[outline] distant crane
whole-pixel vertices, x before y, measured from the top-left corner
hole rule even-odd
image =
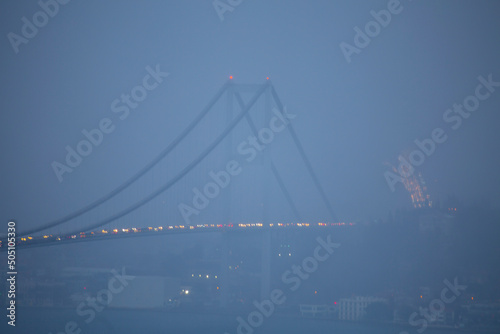
[[[414,208],[419,208],[432,207],[432,202],[430,196],[427,192],[427,188],[421,172],[419,172],[416,174],[408,169],[407,164],[402,155],[399,155],[398,159],[400,168],[399,169],[388,163],[386,163],[395,173],[399,174],[407,191],[409,192],[411,198],[412,204]]]

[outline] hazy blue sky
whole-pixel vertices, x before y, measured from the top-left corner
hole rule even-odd
[[[89,203],[118,186],[156,156],[198,113],[232,74],[234,83],[263,83],[269,77],[289,112],[297,115],[292,123],[339,218],[348,220],[385,217],[390,210],[410,206],[409,195],[399,183],[392,193],[384,177],[387,162],[396,165],[398,154],[416,149],[414,140],[429,138],[434,128],[442,128],[448,137],[419,168],[427,182],[433,200],[450,194],[466,201],[485,199],[500,207],[499,144],[500,86],[455,131],[442,119],[445,111],[474,93],[480,76],[500,82],[500,3],[496,1],[401,1],[398,14],[348,63],[339,46],[342,42],[354,45],[355,29],[374,19],[369,11],[387,9],[389,1],[294,1],[244,0],[231,11],[225,12],[221,21],[211,1],[72,1],[59,7],[58,13],[15,53],[7,34],[11,32],[22,36],[23,16],[33,23],[33,15],[42,9],[36,1],[7,0],[0,3],[1,57],[1,97],[0,141],[2,156],[0,179],[1,220],[18,219],[19,229],[57,218]],[[292,142],[283,134],[271,152],[305,219],[330,219],[326,211],[291,146]],[[115,128],[71,174],[64,174],[64,182],[59,182],[51,165],[54,160],[64,163],[67,145],[74,148],[84,137],[80,131],[96,128],[103,117],[111,119]],[[169,74],[123,121],[110,109],[111,102],[141,83],[148,67],[157,66]],[[188,161],[193,147],[205,147],[209,141],[204,134],[217,135],[223,127],[213,119],[178,157],[187,157],[184,162],[166,161],[162,168],[165,180]],[[246,219],[245,210],[257,210],[251,200],[245,205],[245,184],[252,184],[251,168],[244,167],[239,183],[232,193],[241,208],[231,214]],[[194,182],[165,197],[172,219],[182,220],[177,208],[178,202],[190,200],[192,186],[204,184]],[[197,175],[202,179],[225,163],[211,167],[208,160]],[[274,207],[287,218],[290,210],[281,202]],[[149,186],[151,190],[159,185],[151,175]],[[140,218],[153,220],[162,214],[150,217],[145,212]],[[101,218],[97,212],[89,221]]]

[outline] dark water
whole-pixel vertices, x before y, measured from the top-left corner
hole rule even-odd
[[[96,314],[95,318],[87,324],[84,317],[79,317],[73,309],[49,309],[19,308],[17,312],[16,327],[6,326],[6,320],[0,325],[1,333],[72,333],[79,334],[90,333],[94,334],[103,333],[129,334],[180,333],[232,334],[237,333],[238,322],[235,315],[216,315],[180,313],[169,313],[161,311],[124,310],[108,309]],[[412,334],[416,334],[418,328],[404,327],[393,325],[374,325],[333,321],[329,320],[296,318],[273,315],[265,319],[261,326],[247,330],[242,329],[239,333],[266,333],[302,333],[313,334],[317,333],[360,334],[399,334],[402,330]],[[433,329],[428,328],[423,333],[430,334],[440,334],[465,333],[459,330]]]

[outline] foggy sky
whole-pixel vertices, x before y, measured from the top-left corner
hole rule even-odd
[[[409,196],[400,183],[392,193],[384,177],[387,162],[396,166],[399,153],[416,149],[414,141],[429,138],[434,128],[443,128],[448,138],[419,168],[434,200],[453,195],[466,202],[484,200],[500,207],[498,166],[500,87],[454,131],[442,118],[445,111],[474,93],[480,76],[500,81],[499,3],[495,1],[401,1],[401,13],[392,16],[390,23],[348,62],[339,46],[343,42],[354,45],[355,27],[363,28],[373,18],[369,12],[387,9],[388,1],[285,1],[245,0],[232,11],[225,12],[221,21],[211,1],[72,1],[59,7],[59,12],[26,44],[20,44],[17,55],[6,35],[11,32],[20,35],[24,16],[30,20],[40,8],[36,1],[8,1],[0,3],[2,41],[0,45],[1,62],[0,137],[2,160],[0,178],[1,220],[16,219],[20,229],[34,226],[76,210],[115,188],[149,162],[181,132],[233,74],[235,83],[264,83],[269,76],[283,103],[297,118],[292,123],[338,217],[347,220],[385,217],[390,210],[410,206]],[[64,174],[64,182],[59,182],[51,165],[53,161],[64,162],[66,144],[74,147],[83,137],[81,130],[96,128],[102,118],[111,118],[116,127],[71,174]],[[142,82],[147,66],[170,73],[123,122],[110,109],[111,102]],[[298,154],[278,147],[289,147],[283,136],[273,152],[273,159],[280,161],[292,192],[309,187],[312,183],[294,162]],[[304,219],[330,219],[318,196],[309,192],[295,195]],[[191,186],[176,191],[171,198],[189,198]],[[206,176],[211,167],[207,164],[199,174]],[[290,211],[281,201],[276,210]],[[208,129],[222,129],[215,121]],[[165,162],[165,172],[170,167],[177,164]],[[240,182],[252,182],[249,175]]]

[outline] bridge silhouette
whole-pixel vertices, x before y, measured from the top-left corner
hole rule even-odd
[[[295,204],[276,164],[268,150],[262,151],[259,166],[273,177],[272,182],[277,186],[294,217],[294,222],[272,221],[267,217],[267,210],[270,203],[267,197],[270,181],[267,176],[256,181],[263,183],[262,200],[262,208],[262,218],[256,223],[231,223],[242,220],[231,215],[231,203],[234,199],[231,195],[231,184],[221,192],[225,209],[219,211],[218,224],[198,224],[189,222],[160,224],[152,221],[142,222],[143,226],[137,226],[138,217],[125,222],[124,218],[132,215],[179,184],[181,180],[189,179],[189,175],[195,175],[194,170],[217,149],[230,155],[233,150],[233,135],[245,120],[254,137],[262,144],[264,134],[258,130],[257,123],[264,123],[273,116],[285,120],[287,116],[286,110],[269,78],[263,84],[235,84],[231,78],[222,86],[202,110],[196,116],[158,155],[137,172],[110,192],[86,205],[53,221],[40,224],[29,230],[19,231],[17,237],[20,244],[27,243],[48,245],[59,242],[76,241],[87,241],[111,237],[141,237],[149,234],[168,233],[205,232],[243,230],[247,228],[270,229],[280,227],[338,226],[336,215],[295,131],[292,122],[287,123],[285,129],[288,133],[313,185],[327,210],[329,216],[322,220],[330,223],[307,222],[301,217],[299,207]],[[161,165],[178,159],[170,156],[192,135],[200,137],[199,133],[194,130],[199,127],[203,138],[214,136],[200,152],[189,160],[172,175],[168,172]],[[218,119],[225,119],[225,124],[219,131],[210,127],[209,114]],[[148,178],[150,182],[143,182],[144,191],[137,191],[139,183]],[[225,114],[214,115],[222,103]],[[252,111],[259,109],[259,104],[264,112],[253,116]],[[140,198],[131,199],[130,193],[140,193]],[[165,217],[160,217],[159,221],[165,221]],[[125,202],[130,202],[127,206],[122,207]],[[221,145],[225,139],[227,145]]]
[[[271,82],[267,80],[261,85],[235,84],[231,78],[218,91],[201,111],[158,155],[137,172],[110,192],[86,205],[58,219],[38,225],[31,229],[18,232],[16,243],[21,247],[42,247],[79,242],[104,241],[114,238],[131,238],[167,235],[174,237],[180,233],[223,233],[221,268],[221,303],[226,306],[229,300],[229,276],[228,269],[230,237],[232,233],[261,233],[261,298],[269,297],[272,271],[272,242],[274,231],[291,231],[295,229],[321,229],[349,225],[337,221],[336,215],[295,131],[284,106]],[[289,133],[294,146],[312,184],[327,210],[329,216],[321,222],[312,222],[303,218],[300,213],[300,207],[295,204],[275,158],[265,146],[273,141],[274,133],[285,131]],[[215,187],[219,184],[218,190],[210,196],[206,194],[214,203],[219,196],[219,206],[214,204],[210,223],[208,210],[200,219],[208,221],[192,222],[183,214],[184,221],[179,222],[179,216],[169,219],[162,204],[179,203],[179,198],[188,198],[185,190],[207,177],[207,168],[199,168],[204,161],[210,169],[220,165],[222,160],[226,169],[226,181],[223,185],[212,177],[214,182],[205,184]],[[233,139],[245,133],[241,126],[246,123],[253,137],[248,137],[248,142],[253,141],[254,152],[246,148],[254,160],[259,150],[259,156],[253,164],[259,173],[251,179],[251,184],[260,184],[259,191],[244,191],[256,194],[258,200],[252,204],[243,203],[253,211],[262,211],[259,218],[253,218],[251,222],[247,221],[242,209],[236,210],[239,195],[231,196],[237,185],[228,179],[230,173],[238,169],[237,160],[231,160],[234,150]],[[270,219],[269,206],[275,203],[270,199],[271,193],[277,189],[293,218],[280,214]],[[206,197],[203,204],[194,209],[185,204],[181,207],[189,208],[191,214],[198,215],[208,204]],[[5,238],[0,244],[0,250],[7,250],[7,243]],[[194,156],[190,157],[184,162],[183,157],[194,152]],[[193,140],[189,135],[195,135],[194,145],[189,145]],[[200,139],[206,141],[207,145],[200,145]],[[210,121],[209,115],[218,122]],[[193,196],[193,207],[197,205]],[[281,120],[281,127],[275,126]],[[202,198],[199,190],[196,195]]]

